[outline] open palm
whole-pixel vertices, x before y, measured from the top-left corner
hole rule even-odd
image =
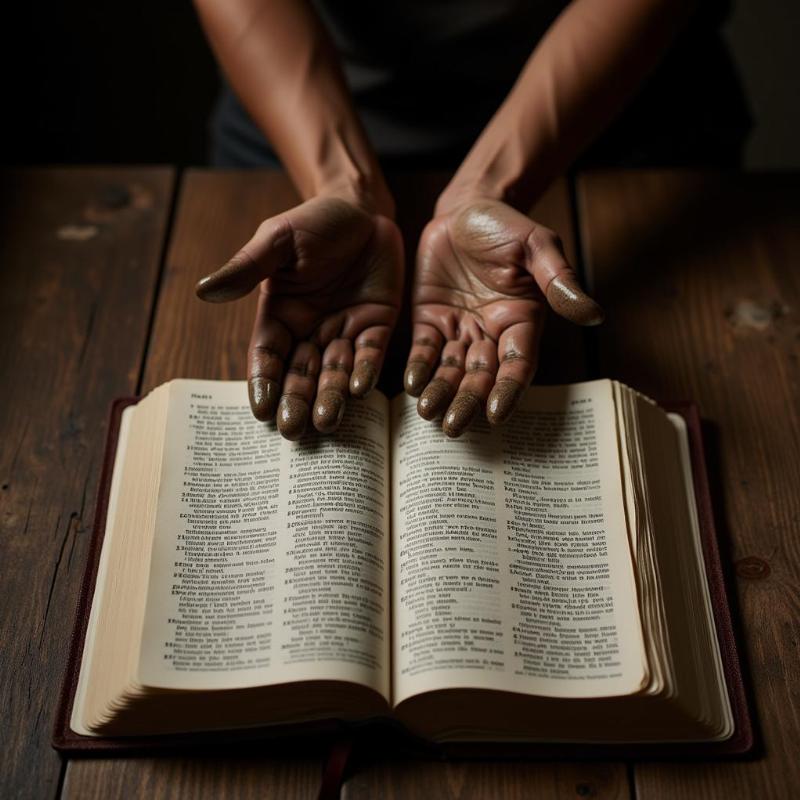
[[[434,218],[427,226],[419,243],[413,297],[413,340],[405,376],[406,392],[419,397],[419,414],[429,420],[444,412],[443,430],[450,436],[459,436],[484,407],[490,423],[496,424],[506,420],[535,373],[538,350],[548,303],[561,315],[581,324],[595,324],[603,319],[601,309],[581,291],[555,234],[502,202],[486,199]]]
[[[248,355],[248,382],[251,406],[257,419],[266,420],[277,416],[278,428],[285,437],[296,440],[305,430],[313,400],[313,424],[322,432],[334,431],[341,419],[347,393],[361,397],[374,388],[398,314],[402,293],[402,239],[394,223],[386,217],[370,213],[340,198],[315,198],[262,223],[254,237],[222,268],[198,283],[197,294],[206,301],[223,302],[240,298],[260,284],[259,300]]]

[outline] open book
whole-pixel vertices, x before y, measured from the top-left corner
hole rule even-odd
[[[80,736],[119,737],[274,725],[321,719],[356,720],[389,716],[420,737],[437,741],[658,742],[723,741],[732,735],[734,725],[703,560],[685,422],[624,385],[607,380],[529,390],[511,422],[496,431],[481,423],[455,442],[416,415],[414,400],[402,395],[391,401],[376,391],[363,401],[350,401],[338,434],[290,442],[251,416],[244,382],[177,380],[159,387],[122,414],[102,550],[69,726]]]

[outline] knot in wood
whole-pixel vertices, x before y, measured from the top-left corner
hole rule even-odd
[[[752,556],[748,556],[737,561],[735,565],[737,575],[742,578],[756,580],[761,580],[767,578],[771,571],[769,564],[764,560],[758,557]]]

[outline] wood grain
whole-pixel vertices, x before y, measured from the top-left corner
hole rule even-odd
[[[0,560],[4,582],[0,604],[0,692],[4,730],[0,752],[0,797],[55,797],[63,764],[50,745],[55,703],[60,689],[92,522],[108,409],[112,398],[135,391],[143,356],[172,194],[172,169],[29,169],[4,173],[0,187],[0,258],[3,269],[3,289],[0,295],[0,374],[2,401],[0,464]]]
[[[161,800],[291,800],[309,800],[315,798],[319,787],[321,773],[319,769],[311,769],[307,759],[283,758],[279,761],[260,757],[230,758],[188,758],[82,761],[71,761],[61,796],[67,800],[107,800],[111,798],[157,798]]]
[[[626,771],[615,764],[520,763],[486,762],[462,763],[399,762],[380,765],[347,782],[342,793],[342,800],[405,800],[409,798],[448,800],[487,800],[492,797],[507,800],[524,800],[546,798],[562,800],[588,798],[595,800],[628,800],[629,794]]]
[[[535,383],[554,384],[584,380],[587,376],[587,365],[585,344],[587,331],[551,313],[546,325],[540,352],[540,361],[535,379]],[[578,258],[578,244],[574,227],[569,187],[566,180],[559,180],[553,184],[549,190],[531,210],[530,215],[536,221],[557,232],[562,241],[567,260],[579,273],[581,268]]]
[[[644,764],[635,767],[637,799],[795,797],[800,780],[797,742],[800,738],[800,494],[800,175],[713,175],[673,173],[610,173],[585,176],[580,183],[580,212],[587,263],[600,300],[608,309],[608,321],[598,333],[599,369],[659,398],[693,398],[717,428],[717,458],[712,466],[719,484],[723,557],[735,567],[738,604],[743,630],[739,645],[747,657],[765,755],[747,762],[688,765]]]
[[[246,352],[254,310],[254,296],[232,304],[212,305],[201,302],[194,295],[195,281],[224,263],[247,241],[262,220],[289,207],[298,200],[287,178],[276,172],[226,172],[190,170],[183,176],[144,373],[143,393],[172,378],[244,379],[246,364]],[[321,757],[295,758],[271,755],[251,760],[164,757],[126,760],[70,762],[65,782],[65,796],[73,798],[96,797],[256,797],[271,798],[314,797],[323,770]]]
[[[266,171],[226,171],[190,170],[184,173],[144,376],[143,394],[171,378],[245,379],[246,354],[255,308],[255,293],[235,303],[221,304],[204,303],[195,297],[194,284],[202,277],[225,263],[253,234],[261,221],[295,204],[297,196],[288,179],[281,173]]]

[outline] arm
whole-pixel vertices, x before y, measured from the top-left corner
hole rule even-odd
[[[529,218],[526,213],[555,176],[561,174],[625,103],[660,57],[691,11],[690,0],[574,0],[553,24],[528,61],[506,101],[496,113],[437,202],[435,216],[423,233],[418,250],[413,295],[413,340],[405,376],[406,391],[419,398],[418,413],[429,420],[444,412],[443,428],[449,436],[459,436],[483,407],[491,424],[504,423],[534,376],[547,305],[571,321],[588,326],[603,320],[602,309],[581,290],[574,271],[566,261],[557,235]]]
[[[194,0],[200,18],[215,54],[238,96],[280,157],[303,199],[329,194],[348,197],[358,204],[392,217],[393,204],[376,158],[354,109],[333,47],[320,21],[306,0]]]
[[[661,58],[674,36],[688,19],[694,4],[689,0],[574,0],[553,24],[531,56],[508,97],[487,126],[440,198],[436,213],[444,213],[474,197],[499,199],[525,213],[554,178],[562,173],[619,112]]]
[[[278,428],[287,439],[300,438],[310,418],[320,432],[332,432],[341,421],[346,395],[362,396],[371,390],[377,379],[402,298],[402,240],[393,220],[394,206],[376,159],[352,105],[334,50],[317,18],[306,0],[195,0],[210,41],[235,90],[282,160],[305,202],[262,223],[253,236],[227,264],[198,283],[197,292],[202,299],[216,303],[238,299],[260,284],[259,302],[248,353],[248,387],[252,411],[260,421],[277,417]]]

